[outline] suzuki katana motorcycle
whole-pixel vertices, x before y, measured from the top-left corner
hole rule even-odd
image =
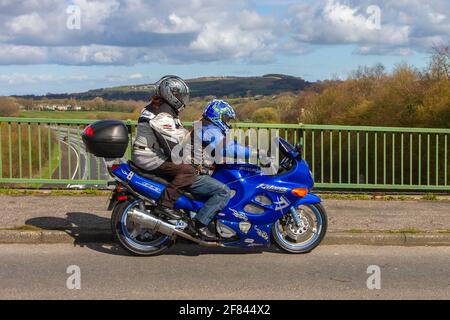
[[[148,256],[160,254],[173,245],[178,237],[183,238],[203,246],[214,247],[234,247],[245,248],[259,246],[269,246],[273,241],[282,249],[290,253],[308,253],[318,246],[325,236],[327,228],[327,216],[319,197],[311,193],[314,183],[308,164],[302,159],[300,147],[294,147],[283,139],[279,138],[280,154],[279,174],[267,176],[259,166],[248,164],[227,164],[217,165],[212,176],[227,185],[232,191],[232,199],[216,216],[214,225],[217,241],[206,241],[196,231],[193,219],[204,203],[201,199],[196,199],[185,191],[176,203],[175,207],[182,217],[178,220],[154,213],[157,203],[169,182],[138,168],[131,162],[116,164],[109,161],[108,170],[115,181],[109,184],[115,186],[110,202],[108,210],[112,210],[111,227],[115,238],[126,250],[135,255]],[[111,159],[123,158],[129,143],[129,129],[120,121],[107,120],[97,122],[87,127],[82,136],[87,150],[96,156]]]

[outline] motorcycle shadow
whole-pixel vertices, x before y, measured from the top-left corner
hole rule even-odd
[[[110,219],[106,217],[102,217],[91,213],[77,212],[66,213],[66,218],[58,217],[39,217],[30,219],[26,221],[26,225],[34,226],[43,230],[56,231],[62,231],[73,238],[73,242],[74,246],[86,247],[93,250],[104,253],[116,255],[127,255],[124,250],[114,243],[110,227]]]
[[[110,227],[110,219],[89,213],[79,212],[70,212],[66,214],[66,218],[54,217],[39,217],[30,219],[26,221],[26,225],[33,226],[44,230],[57,231],[63,231],[73,238],[73,245],[90,249],[105,254],[124,256],[130,256],[130,254],[114,241]],[[183,239],[178,239],[176,244],[163,253],[162,255],[170,255],[195,256],[213,254],[261,254],[265,252],[280,252],[274,246],[267,248],[248,248],[202,247]]]

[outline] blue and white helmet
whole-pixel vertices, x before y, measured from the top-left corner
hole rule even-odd
[[[208,120],[221,129],[225,133],[229,131],[231,127],[227,122],[228,120],[232,120],[236,118],[236,114],[232,106],[226,102],[222,100],[213,100],[207,104],[203,113],[203,118]]]

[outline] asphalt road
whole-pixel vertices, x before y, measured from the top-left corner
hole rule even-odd
[[[158,257],[144,258],[130,257],[116,247],[88,245],[82,248],[69,245],[1,245],[0,250],[0,299],[76,299],[97,299],[104,298],[127,299],[133,298],[168,299],[379,299],[450,299],[450,247],[433,248],[421,247],[414,248],[396,247],[333,246],[323,246],[308,255],[292,255],[271,251],[241,251],[233,249],[206,249],[191,245],[174,246],[169,253]],[[367,268],[372,265],[379,266],[381,273],[381,290],[371,290],[367,289]],[[68,277],[67,268],[73,264],[80,268],[81,290],[69,290],[66,285]]]
[[[54,129],[61,144],[62,168],[62,178],[76,180],[86,180],[90,179],[97,180],[106,180],[110,179],[104,158],[97,158],[87,152],[81,138],[78,138],[78,133],[76,129],[60,128],[59,136],[57,133],[55,127]],[[76,185],[68,184],[68,188],[82,189],[86,187],[86,185]],[[69,175],[68,160],[68,152],[70,146],[71,162],[71,171]],[[55,178],[59,178],[58,169],[55,172]],[[69,137],[69,129],[70,131],[70,140]]]

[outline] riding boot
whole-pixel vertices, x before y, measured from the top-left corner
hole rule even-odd
[[[212,222],[209,226],[206,226],[201,223],[197,221],[196,222],[196,228],[201,236],[206,240],[209,241],[214,241],[218,239],[215,232],[214,232],[210,230],[210,226],[212,227],[216,225]]]

